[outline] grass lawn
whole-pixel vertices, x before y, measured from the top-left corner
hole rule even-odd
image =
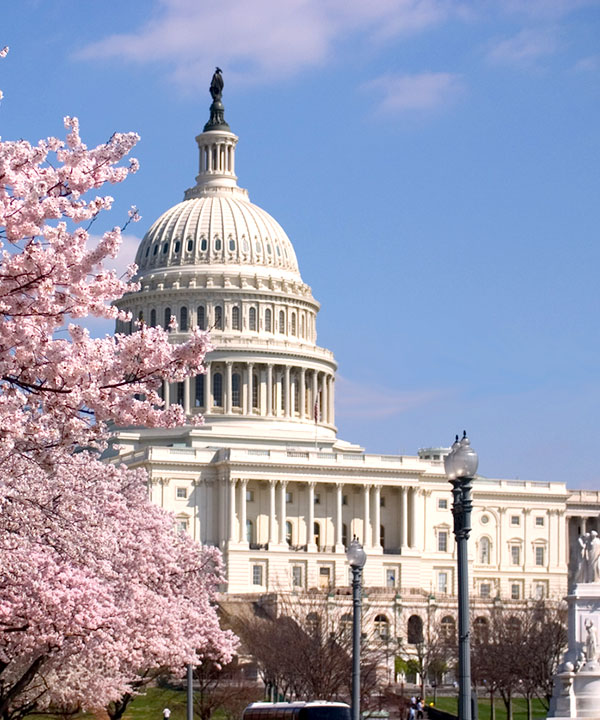
[[[513,720],[526,720],[527,716],[527,706],[525,698],[515,698],[513,701]],[[457,712],[457,699],[454,697],[439,697],[436,705],[440,710],[444,710],[456,714]],[[479,712],[479,720],[489,720],[491,711],[489,699],[478,698]],[[533,704],[533,718],[536,720],[544,720],[546,717],[546,711],[539,700],[534,699]],[[495,701],[496,715],[496,720],[506,720],[506,713],[504,704],[498,697]],[[428,703],[431,699],[432,698],[428,698]]]

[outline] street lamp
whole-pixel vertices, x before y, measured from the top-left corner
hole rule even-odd
[[[360,654],[361,632],[361,611],[362,599],[361,595],[362,571],[366,561],[366,553],[355,535],[348,547],[346,554],[350,566],[352,570],[353,610],[353,633],[352,656],[352,720],[359,720],[360,716]]]
[[[465,431],[461,440],[457,436],[449,454],[444,459],[445,472],[452,486],[454,529],[457,546],[458,588],[458,612],[459,654],[458,659],[459,681],[459,701],[458,714],[459,720],[472,720],[470,650],[468,564],[467,542],[471,528],[471,517],[472,501],[471,497],[472,481],[478,466],[478,455],[471,447]]]

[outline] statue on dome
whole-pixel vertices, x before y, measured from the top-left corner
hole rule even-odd
[[[220,101],[222,97],[222,92],[224,85],[222,74],[222,70],[217,66],[212,77],[210,86],[209,90],[213,101]]]
[[[575,583],[596,583],[600,582],[600,539],[597,531],[591,530],[578,538],[578,546],[579,552]]]

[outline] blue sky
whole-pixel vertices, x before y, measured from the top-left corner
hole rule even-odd
[[[226,118],[239,137],[236,168],[241,186],[283,225],[295,246],[303,276],[322,305],[318,326],[320,344],[333,350],[339,363],[337,418],[341,436],[376,452],[414,453],[419,447],[449,443],[465,426],[480,456],[480,471],[488,476],[565,481],[573,488],[598,488],[600,382],[599,377],[600,3],[571,0],[515,0],[467,2],[432,0],[122,0],[115,2],[22,1],[2,4],[0,43],[12,49],[0,66],[0,133],[4,139],[61,136],[63,115],[78,115],[88,145],[103,141],[115,131],[135,130],[143,137],[134,154],[141,161],[141,172],[114,190],[116,202],[105,226],[124,223],[130,204],[139,206],[143,218],[125,244],[129,254],[156,216],[180,200],[196,174],[197,155],[194,139],[208,117],[208,86],[215,64],[224,69]]]

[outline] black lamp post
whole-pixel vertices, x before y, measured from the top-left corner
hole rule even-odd
[[[457,436],[449,454],[444,458],[445,472],[452,486],[454,529],[457,547],[458,591],[458,622],[459,644],[458,666],[459,674],[459,701],[458,714],[459,720],[472,720],[469,609],[468,560],[467,544],[471,528],[471,517],[472,501],[471,497],[472,481],[478,466],[478,455],[470,446],[469,440],[464,432],[461,441]]]
[[[352,720],[359,720],[360,716],[360,655],[361,633],[362,579],[362,571],[366,561],[366,553],[355,535],[347,549],[347,558],[352,571],[353,609],[353,633],[352,656],[352,699],[351,704]]]

